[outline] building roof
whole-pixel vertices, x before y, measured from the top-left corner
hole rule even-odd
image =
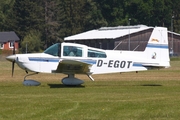
[[[171,32],[173,31],[168,31],[168,33],[175,35],[180,36],[180,34],[179,33]]]
[[[20,39],[19,38],[14,31],[10,31],[12,32],[0,32],[0,42],[6,42],[11,41],[9,42],[14,41],[19,41]]]
[[[88,31],[83,33],[78,34],[67,37],[65,37],[64,41],[73,40],[81,40],[96,39],[115,39],[129,34],[130,33],[135,33],[141,31],[146,30],[150,28],[154,28],[153,27],[149,27],[144,25],[138,25],[134,26],[126,26],[110,27],[103,27],[99,29],[93,30]]]

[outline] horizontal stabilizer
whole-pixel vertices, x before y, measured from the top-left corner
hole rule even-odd
[[[166,68],[168,67],[164,65],[160,65],[159,63],[154,63],[150,64],[143,64],[141,65],[145,67],[158,68]]]

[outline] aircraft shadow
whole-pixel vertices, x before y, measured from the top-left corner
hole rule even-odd
[[[85,86],[81,85],[75,85],[69,86],[61,84],[49,84],[47,85],[51,87],[49,88],[85,88]]]
[[[139,86],[152,86],[156,87],[159,86],[163,86],[159,84],[143,84]]]

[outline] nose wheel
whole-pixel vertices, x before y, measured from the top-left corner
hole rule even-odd
[[[41,83],[35,80],[30,79],[26,79],[26,77],[31,76],[39,73],[35,72],[35,73],[29,74],[24,77],[23,85],[26,86],[39,86]]]

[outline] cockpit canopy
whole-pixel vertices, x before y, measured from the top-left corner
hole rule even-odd
[[[105,50],[101,50],[94,48],[88,47],[84,45],[71,44],[67,43],[56,43],[45,50],[44,53],[54,56],[61,57],[82,57],[97,58],[106,58],[107,56],[105,52],[103,51]]]

